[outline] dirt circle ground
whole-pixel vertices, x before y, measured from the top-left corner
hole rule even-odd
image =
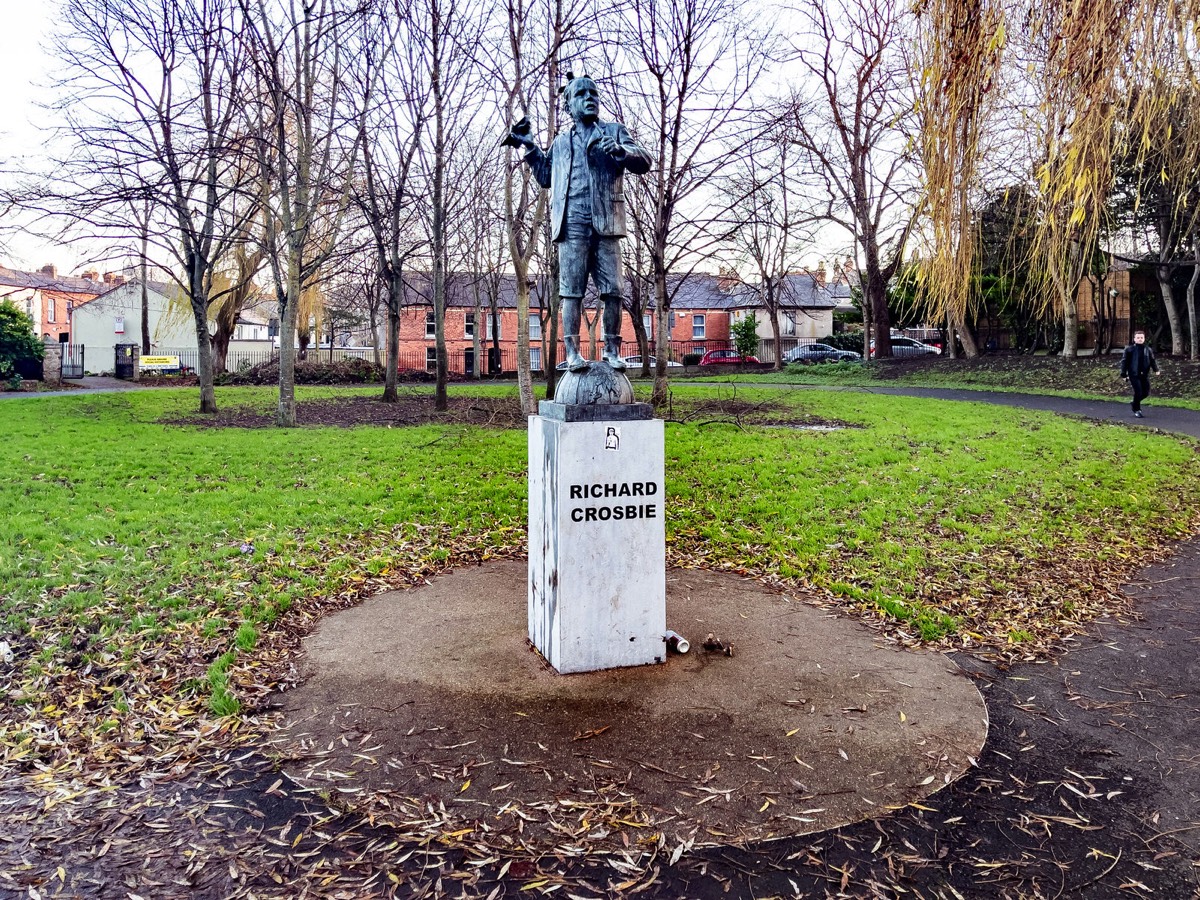
[[[522,840],[602,839],[629,826],[699,844],[741,843],[825,829],[919,800],[959,776],[979,753],[987,734],[986,710],[978,690],[945,655],[880,647],[866,627],[735,576],[692,570],[668,571],[668,624],[692,640],[693,650],[659,665],[561,677],[526,642],[526,568],[523,562],[501,561],[449,574],[415,589],[381,595],[329,619],[308,639],[299,685],[285,696],[293,778],[310,788],[375,793],[416,809],[440,803],[488,823],[521,817]],[[735,645],[732,657],[699,647],[708,631]]]

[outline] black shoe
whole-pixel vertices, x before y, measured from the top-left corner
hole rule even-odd
[[[1139,411],[1134,411],[1132,416],[1139,418],[1144,418],[1143,412]]]

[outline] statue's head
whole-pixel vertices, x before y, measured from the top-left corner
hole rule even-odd
[[[575,122],[592,123],[599,118],[599,97],[598,90],[594,81],[586,76],[572,78],[566,85],[565,92],[568,109]]]

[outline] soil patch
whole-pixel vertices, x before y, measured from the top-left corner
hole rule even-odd
[[[284,696],[293,742],[307,748],[287,772],[308,789],[366,789],[408,818],[421,815],[420,796],[468,816],[521,826],[525,843],[550,850],[567,843],[621,847],[633,833],[664,833],[670,843],[737,845],[818,830],[879,814],[922,798],[959,777],[982,748],[987,716],[977,689],[944,654],[880,647],[867,628],[739,577],[695,570],[668,572],[668,620],[696,649],[662,664],[561,676],[526,645],[526,563],[502,561],[449,573],[417,588],[380,595],[325,620],[307,641],[300,686]],[[735,645],[732,657],[700,647],[708,631]]]
[[[401,394],[398,403],[388,404],[373,397],[357,396],[304,400],[297,401],[297,423],[301,426],[324,427],[351,427],[366,426],[399,427],[431,424],[464,425],[501,428],[526,428],[527,422],[516,397],[486,397],[450,396],[446,412],[435,411],[433,397],[427,393]],[[752,403],[734,399],[675,404],[668,414],[668,421],[701,425],[732,424],[740,427],[767,426],[829,429],[859,426],[806,413],[792,406],[775,401]],[[266,428],[275,426],[274,411],[256,407],[226,405],[214,416],[191,415],[161,419],[164,424],[224,428]]]
[[[525,427],[526,421],[516,398],[464,397],[450,397],[447,411],[435,411],[433,398],[427,394],[402,394],[397,403],[386,403],[371,397],[340,397],[297,401],[297,424],[301,426],[326,427],[350,427],[367,426],[398,427],[430,424],[463,425],[503,428]],[[223,428],[266,428],[275,426],[274,410],[266,411],[259,407],[227,406],[213,416],[194,415],[162,419],[165,424]]]

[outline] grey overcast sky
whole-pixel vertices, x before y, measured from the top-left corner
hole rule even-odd
[[[10,161],[35,151],[42,141],[35,124],[44,115],[36,103],[45,96],[38,88],[51,68],[43,47],[52,24],[54,5],[43,0],[0,0],[0,21],[3,25],[0,35],[0,157]],[[4,237],[5,246],[0,247],[0,263],[18,268],[38,268],[53,261],[63,271],[76,263],[78,253],[68,248],[54,247],[19,234]]]
[[[52,57],[44,49],[52,33],[58,0],[0,0],[0,91],[0,169],[23,156],[38,156],[46,139],[36,125],[48,114],[38,104],[47,101],[49,94],[45,87],[54,70]],[[62,274],[77,274],[92,263],[85,245],[56,245],[24,233],[5,230],[0,236],[0,265],[32,271],[52,262]],[[846,237],[827,228],[817,243],[823,256],[839,257],[845,254]],[[815,265],[819,253],[806,254],[805,264]],[[110,261],[102,264],[116,267],[116,263]]]

